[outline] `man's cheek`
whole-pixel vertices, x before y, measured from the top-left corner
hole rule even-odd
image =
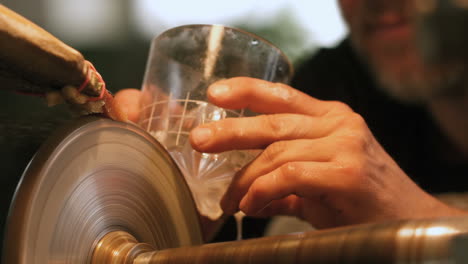
[[[362,4],[362,0],[338,0],[342,14],[343,17],[348,24],[350,24],[352,20],[356,17],[357,13],[359,13],[359,5]]]

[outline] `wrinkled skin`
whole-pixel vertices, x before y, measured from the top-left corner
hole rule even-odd
[[[447,206],[418,187],[399,167],[375,139],[362,117],[343,103],[315,99],[286,85],[243,77],[219,81],[209,87],[208,94],[210,101],[218,106],[232,109],[249,108],[261,115],[253,117],[235,118],[202,125],[191,132],[191,143],[196,150],[204,152],[218,152],[237,149],[262,149],[261,154],[236,175],[222,201],[222,207],[226,214],[232,214],[240,209],[250,216],[294,215],[306,220],[316,227],[321,228],[352,224],[399,219],[422,218],[466,214],[466,212]],[[412,43],[414,31],[411,19],[409,0],[339,0],[343,15],[349,26],[354,47],[375,71],[377,76],[389,93],[402,100],[421,101],[440,93],[439,80],[443,79],[443,73],[438,74],[439,69],[427,69],[421,62]],[[133,105],[136,101],[127,96],[138,97],[138,92],[126,90],[117,94],[116,101],[123,100],[129,107],[129,118],[134,121],[138,118],[138,110]]]
[[[419,188],[398,166],[375,139],[362,117],[354,112],[346,105],[340,102],[322,101],[311,97],[283,84],[273,83],[251,78],[240,77],[221,81],[210,86],[208,93],[210,101],[219,106],[232,109],[247,108],[262,114],[254,117],[234,118],[202,125],[191,132],[191,142],[194,148],[203,152],[218,152],[236,149],[263,149],[262,153],[252,162],[236,175],[222,201],[222,206],[226,214],[233,214],[239,209],[252,216],[293,215],[302,218],[319,228],[396,219],[431,217],[463,214],[460,210],[451,208],[437,200]],[[127,97],[127,93],[139,94],[134,89],[118,93],[116,100]]]
[[[247,108],[264,115],[252,117],[229,119],[203,125],[191,132],[191,141],[194,148],[203,152],[218,152],[235,149],[265,149],[256,159],[236,175],[221,204],[226,214],[232,214],[239,209],[248,215],[259,216],[269,216],[281,214],[298,216],[319,228],[350,224],[405,218],[415,218],[457,214],[462,212],[445,205],[423,191],[414,183],[408,177],[378,143],[362,118],[343,103],[317,100],[286,85],[249,78],[233,78],[212,85],[209,90],[209,100],[219,106],[232,109]]]

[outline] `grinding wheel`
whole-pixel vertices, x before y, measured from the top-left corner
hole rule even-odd
[[[172,263],[389,263],[466,263],[468,243],[468,219],[464,217],[410,220],[370,224],[280,236],[202,245],[202,237],[199,219],[194,201],[181,173],[164,148],[147,133],[133,125],[109,120],[89,117],[79,120],[60,131],[43,145],[26,170],[15,194],[8,221],[3,260],[4,264],[81,263],[101,264],[106,263],[127,264]]]
[[[111,231],[124,231],[135,237],[138,241],[152,245],[156,249],[160,249],[202,244],[202,238],[199,220],[193,199],[180,171],[162,146],[146,132],[133,125],[100,118],[88,117],[79,120],[59,131],[47,141],[36,154],[27,168],[17,189],[9,214],[3,252],[3,263],[90,263],[94,249],[101,238]]]

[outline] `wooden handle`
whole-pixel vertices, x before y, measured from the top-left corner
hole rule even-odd
[[[25,18],[0,4],[0,64],[2,75],[7,75],[10,79],[17,77],[34,84],[45,86],[48,88],[60,88],[68,84],[78,86],[84,81],[86,69],[83,56],[77,51],[59,40],[46,31]]]
[[[57,94],[71,105],[73,110],[79,114],[103,113],[116,120],[126,121],[126,114],[113,107],[112,97],[105,88],[104,82],[99,74],[94,68],[78,51],[67,45],[46,31],[25,18],[0,4],[0,81],[2,89],[14,90],[24,93],[44,96],[48,95],[49,102],[56,101]]]

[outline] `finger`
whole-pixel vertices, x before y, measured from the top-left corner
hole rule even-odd
[[[308,161],[321,162],[326,162],[331,161],[336,154],[337,147],[335,147],[336,143],[334,140],[320,139],[315,140],[303,140],[281,141],[276,142],[267,147],[257,158],[245,167],[238,173],[233,178],[230,185],[225,194],[221,202],[221,206],[226,213],[232,213],[238,208],[238,203],[248,190],[254,181],[261,175],[265,175],[290,162],[304,162]]]
[[[264,208],[254,215],[248,215],[254,217],[269,217],[281,215],[295,216],[311,224],[313,227],[318,229],[340,225],[336,215],[340,216],[336,209],[332,209],[325,204],[320,197],[307,198],[307,199],[299,197],[295,195],[288,195],[286,198],[272,201]]]
[[[316,198],[337,188],[342,188],[342,183],[337,174],[330,166],[330,163],[300,162],[292,162],[282,166],[274,171],[256,179],[249,188],[246,194],[239,203],[239,208],[248,215],[254,215],[262,209],[266,207],[271,201],[282,199],[293,194],[303,198]]]
[[[141,91],[136,89],[125,89],[121,90],[115,95],[114,100],[114,106],[126,112],[129,120],[136,123],[138,121],[139,117],[140,107],[140,103]]]
[[[254,215],[248,215],[255,217],[268,217],[280,215],[297,216],[299,212],[300,208],[301,198],[294,195],[290,195],[282,199],[271,201],[268,205]]]
[[[234,78],[222,80],[212,84],[208,89],[208,97],[210,101],[219,106],[230,109],[239,109],[246,108],[259,113],[294,113],[318,116],[323,115],[332,109],[337,106],[336,102],[329,102],[316,99],[305,94],[285,84],[279,83],[274,83],[258,79],[246,77],[237,77]]]
[[[194,149],[201,152],[219,152],[236,149],[256,149],[263,148],[274,142],[282,140],[291,140],[304,138],[311,139],[328,136],[338,126],[345,120],[341,117],[319,118],[310,116],[293,114],[276,114],[272,115],[262,115],[253,117],[235,118],[224,119],[219,121],[202,125],[192,130],[190,134],[191,143]]]

